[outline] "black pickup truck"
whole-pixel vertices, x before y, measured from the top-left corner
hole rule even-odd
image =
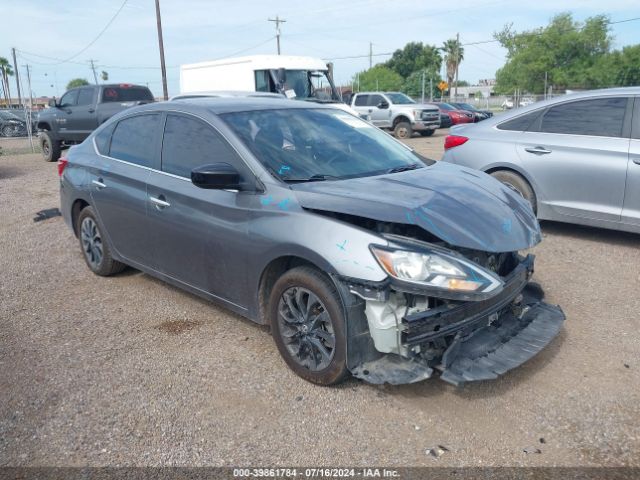
[[[147,87],[128,84],[108,84],[106,85],[89,85],[68,90],[57,102],[55,96],[49,103],[50,108],[40,112],[37,124],[43,156],[46,161],[56,161],[60,156],[62,148],[80,143],[89,136],[92,131],[112,116],[127,108],[141,104],[153,102],[154,98],[151,92]]]

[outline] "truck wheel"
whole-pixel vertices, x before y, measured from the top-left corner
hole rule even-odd
[[[432,136],[434,134],[435,130],[422,130],[424,131],[420,131],[421,136],[426,137]]]
[[[410,123],[401,121],[397,123],[394,129],[394,136],[399,139],[404,139],[411,138],[413,133],[412,127]]]
[[[527,180],[520,175],[514,172],[506,170],[499,170],[490,174],[498,180],[521,195],[526,200],[531,204],[534,213],[537,213],[537,203],[535,193]]]
[[[304,266],[289,270],[277,280],[271,292],[268,307],[268,316],[275,342],[281,355],[291,370],[305,380],[320,385],[332,385],[341,382],[348,374],[346,363],[346,349],[345,316],[339,294],[331,281],[321,272],[313,268]]]
[[[42,150],[42,154],[45,161],[50,162],[56,161],[60,158],[61,154],[61,146],[60,141],[54,140],[51,135],[48,131],[42,131],[39,136],[40,140],[40,145]]]

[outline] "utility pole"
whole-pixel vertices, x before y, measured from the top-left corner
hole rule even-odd
[[[369,67],[371,70],[372,66],[372,58],[373,54],[372,47],[372,42],[370,42],[369,49]]]
[[[12,48],[13,66],[14,66],[16,85],[17,86],[18,102],[21,107],[22,104],[21,93],[19,77],[19,72],[17,66],[16,55],[15,48]]]
[[[544,98],[546,101],[547,97],[547,88],[548,76],[548,72],[546,71],[545,70],[544,88]]]
[[[433,76],[431,76],[430,79],[430,102],[433,102]]]
[[[421,91],[422,92],[421,99],[421,103],[425,104],[424,103],[425,99],[424,100],[425,94],[425,72],[423,69],[422,73],[421,84]]]
[[[93,59],[89,59],[94,78],[94,82],[97,86],[98,84],[98,80],[95,67],[94,61]]]
[[[458,73],[460,57],[460,48],[459,33],[457,33],[456,36],[456,65],[455,80],[455,84],[454,95],[457,102],[457,97],[458,91],[457,93],[458,83]]]
[[[283,19],[280,19],[278,15],[277,15],[275,19],[273,19],[269,18],[268,21],[273,22],[275,22],[276,31],[277,47],[277,54],[279,55],[281,54],[280,41],[280,37],[281,33],[280,28],[280,23],[284,23],[287,21]]]
[[[158,39],[160,55],[161,67],[162,80],[163,88],[163,97],[165,101],[168,100],[168,94],[166,74],[165,57],[164,51],[162,30],[161,17],[160,11],[159,0],[155,0],[157,27]]]

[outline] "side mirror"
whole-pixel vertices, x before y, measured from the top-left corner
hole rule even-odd
[[[277,72],[277,74],[278,82],[281,84],[279,85],[284,85],[286,82],[286,69],[284,68],[279,68]]]
[[[240,174],[235,168],[227,163],[214,163],[197,167],[191,171],[191,179],[193,184],[200,188],[207,189],[219,189],[217,190],[228,189],[241,190],[240,179]]]
[[[55,96],[53,98],[49,99],[48,104],[49,107],[54,108],[58,107],[58,104],[56,99]]]
[[[389,107],[389,103],[386,101],[383,100],[376,106],[380,109],[388,109]]]

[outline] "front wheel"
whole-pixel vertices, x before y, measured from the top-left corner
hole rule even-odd
[[[40,145],[42,150],[42,154],[45,161],[49,162],[53,162],[58,160],[61,155],[61,146],[60,141],[54,140],[50,132],[46,131],[42,131],[40,134]]]
[[[341,382],[348,374],[346,358],[345,316],[339,294],[331,280],[318,270],[310,267],[297,267],[287,272],[277,280],[270,294],[268,311],[273,337],[281,355],[289,367],[300,377],[310,382],[320,385],[332,385]]]
[[[398,122],[394,128],[394,136],[399,139],[407,139],[412,137],[413,131],[411,124],[408,122],[404,122],[400,121],[402,122]]]

